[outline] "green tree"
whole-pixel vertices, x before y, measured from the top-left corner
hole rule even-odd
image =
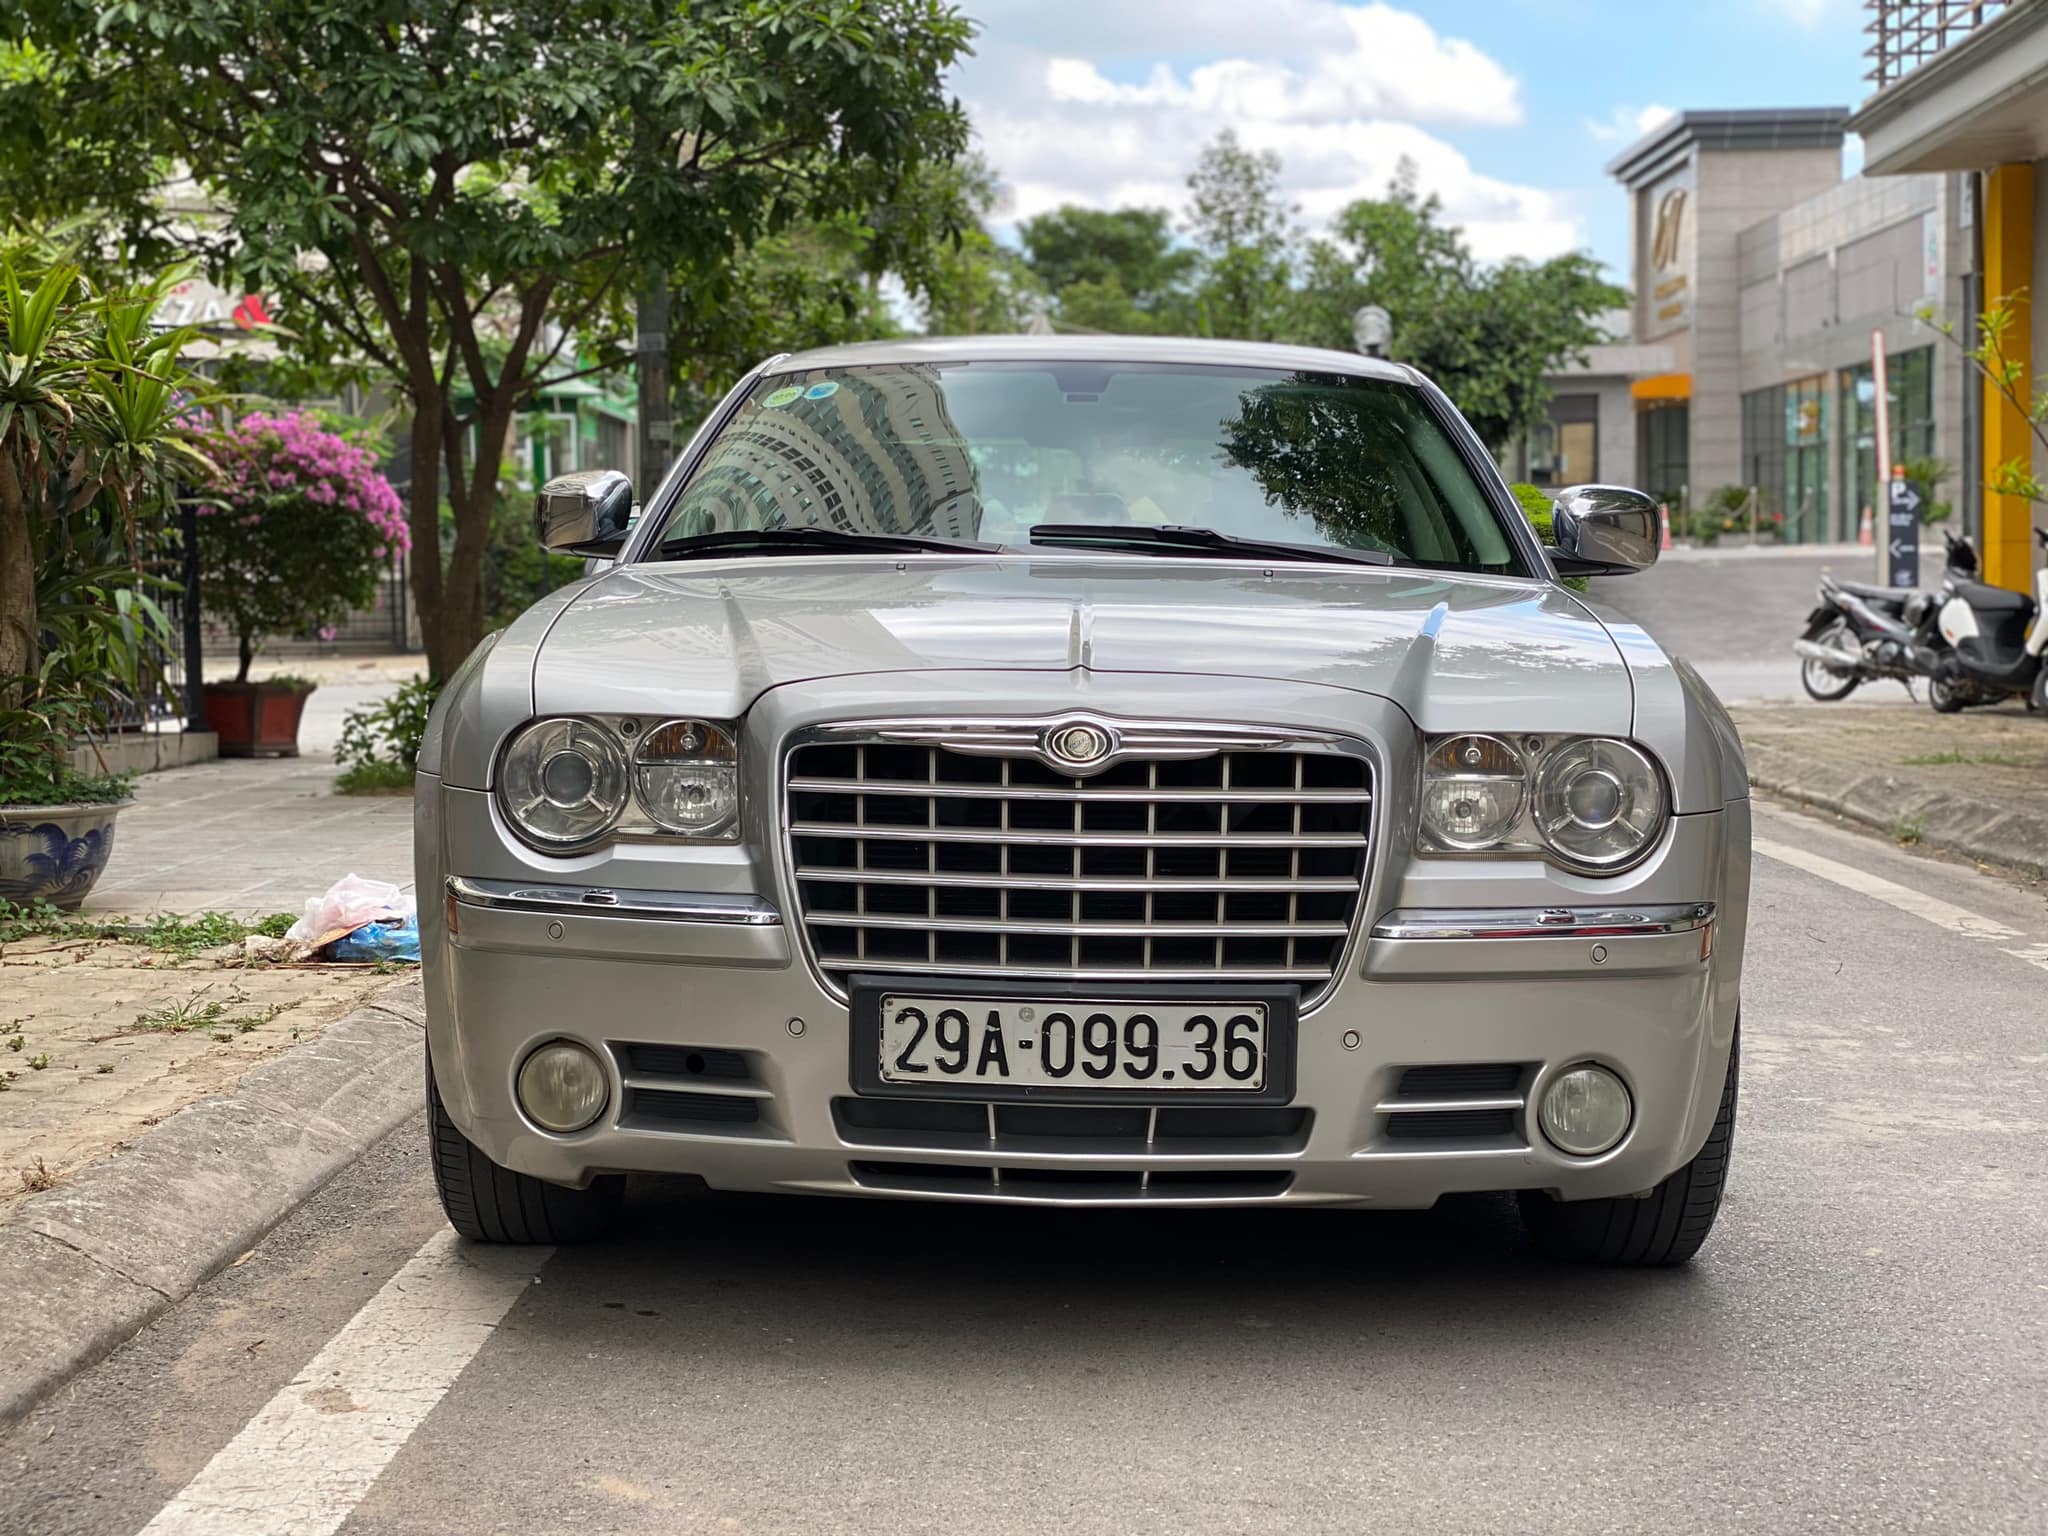
[[[41,160],[21,185],[42,198],[108,207],[113,221],[139,226],[159,187],[148,156],[175,157],[222,206],[220,225],[190,238],[213,265],[260,289],[316,359],[369,358],[390,376],[413,410],[409,489],[413,579],[432,674],[445,677],[482,636],[482,566],[512,419],[542,389],[571,375],[620,367],[630,356],[620,300],[647,272],[676,271],[681,287],[725,269],[758,239],[803,218],[832,218],[884,199],[922,161],[950,159],[964,145],[964,119],[944,90],[944,72],[967,48],[969,25],[945,0],[509,0],[482,10],[451,0],[18,0],[8,24],[38,54],[35,80],[0,75],[0,125],[42,126],[40,140],[0,140],[0,175]],[[443,552],[437,516],[444,494],[454,511],[452,545]],[[97,181],[117,144],[134,160],[121,176]]]
[[[1975,318],[1976,341],[1963,341],[1953,323],[1936,320],[1932,307],[1921,307],[1916,316],[1962,351],[1968,367],[1989,382],[2010,408],[2023,416],[2041,452],[2048,452],[2048,385],[2028,395],[2029,363],[2008,349],[2008,334],[2025,325],[2029,296],[2023,289],[1993,297]],[[2048,485],[2036,474],[2029,456],[2018,456],[1989,467],[1984,487],[1994,495],[2013,497],[2048,505]]]
[[[1123,208],[1105,211],[1066,205],[1023,222],[1018,230],[1027,266],[1052,297],[1059,320],[1074,329],[1122,333],[1155,332],[1174,328],[1184,307],[1182,288],[1200,259],[1192,248],[1175,243],[1171,214],[1165,209]]]
[[[1203,151],[1189,182],[1188,229],[1200,250],[1202,264],[1193,297],[1195,323],[1204,334],[1234,339],[1267,340],[1282,338],[1290,323],[1292,280],[1298,237],[1294,222],[1296,209],[1279,195],[1281,161],[1273,151],[1255,152],[1245,149],[1228,129]]]
[[[987,228],[987,220],[998,204],[1000,188],[993,168],[977,153],[946,165],[926,167],[903,184],[897,204],[876,210],[877,221],[889,225],[903,223],[914,229],[950,228],[951,239],[906,248],[905,284],[925,308],[925,332],[938,336],[1022,332],[1045,300],[1037,280],[1019,252],[996,241]]]
[[[1351,203],[1333,222],[1332,237],[1312,243],[1294,313],[1294,339],[1315,345],[1348,349],[1352,344],[1352,315],[1360,305],[1379,304],[1393,317],[1391,356],[1419,367],[1449,394],[1489,447],[1497,451],[1516,439],[1540,417],[1549,399],[1547,376],[1604,338],[1596,322],[1601,311],[1626,303],[1626,294],[1606,282],[1590,257],[1575,253],[1536,263],[1515,259],[1490,268],[1477,264],[1457,231],[1442,224],[1440,200],[1420,193],[1413,164],[1404,162],[1384,197]]]
[[[758,240],[728,265],[698,275],[698,280],[673,292],[669,355],[677,361],[675,384],[679,422],[699,421],[754,364],[774,353],[891,336],[898,332],[871,266],[876,239],[873,228],[854,215],[804,222]]]

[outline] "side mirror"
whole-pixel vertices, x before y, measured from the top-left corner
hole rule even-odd
[[[1656,563],[1661,545],[1657,502],[1639,491],[1606,485],[1579,485],[1560,491],[1553,504],[1552,528],[1555,544],[1551,561],[1560,575],[1613,575],[1634,573]]]
[[[549,480],[538,493],[536,503],[536,530],[541,543],[551,551],[611,556],[619,552],[630,526],[634,499],[630,478],[616,469],[576,471]]]

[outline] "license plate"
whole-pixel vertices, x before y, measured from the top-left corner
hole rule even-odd
[[[990,997],[945,997],[891,992],[879,997],[879,1081],[887,1085],[1027,1089],[1037,1088],[1166,1091],[1257,1091],[1267,1087],[1272,1017],[1265,1002],[1177,1003],[1038,1001]]]

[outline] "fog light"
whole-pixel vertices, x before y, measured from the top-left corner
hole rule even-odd
[[[596,1056],[585,1047],[565,1041],[554,1041],[533,1051],[520,1068],[517,1079],[517,1095],[522,1109],[536,1124],[549,1131],[564,1134],[581,1130],[595,1121],[604,1108],[609,1095],[606,1075]]]
[[[1541,1102],[1540,1123],[1547,1138],[1558,1148],[1573,1155],[1590,1157],[1604,1153],[1616,1145],[1627,1131],[1632,1115],[1632,1102],[1626,1086],[1617,1075],[1600,1066],[1582,1065],[1560,1074],[1546,1089]]]

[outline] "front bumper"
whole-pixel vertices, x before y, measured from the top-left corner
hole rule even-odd
[[[421,780],[422,923],[432,1060],[450,1115],[487,1156],[517,1171],[572,1185],[607,1171],[689,1172],[722,1189],[1060,1203],[1174,1204],[1311,1203],[1422,1207],[1451,1192],[1543,1188],[1570,1200],[1644,1191],[1695,1155],[1714,1121],[1733,1033],[1747,885],[1747,803],[1674,819],[1666,845],[1623,900],[1574,899],[1575,908],[1713,905],[1719,921],[1665,924],[1666,931],[1528,933],[1485,920],[1503,889],[1477,866],[1373,880],[1367,931],[1329,995],[1301,1021],[1291,1112],[1174,1133],[1187,1100],[1160,1096],[1160,1115],[1023,1120],[988,1109],[985,1131],[898,1114],[896,1101],[853,1095],[847,1012],[817,982],[775,904],[761,898],[661,898],[639,911],[628,889],[609,907],[586,904],[568,883],[548,900],[509,899],[539,883],[438,874],[447,853],[489,837],[489,796]],[[1620,1071],[1635,1100],[1634,1122],[1620,1145],[1596,1159],[1568,1158],[1543,1141],[1530,1109],[1553,1074],[1588,1060]],[[596,1126],[567,1138],[538,1131],[514,1105],[514,1075],[530,1049],[557,1037],[588,1044],[612,1075],[612,1100]],[[1474,1068],[1406,1080],[1445,1087],[1403,1091],[1409,1068]]]

